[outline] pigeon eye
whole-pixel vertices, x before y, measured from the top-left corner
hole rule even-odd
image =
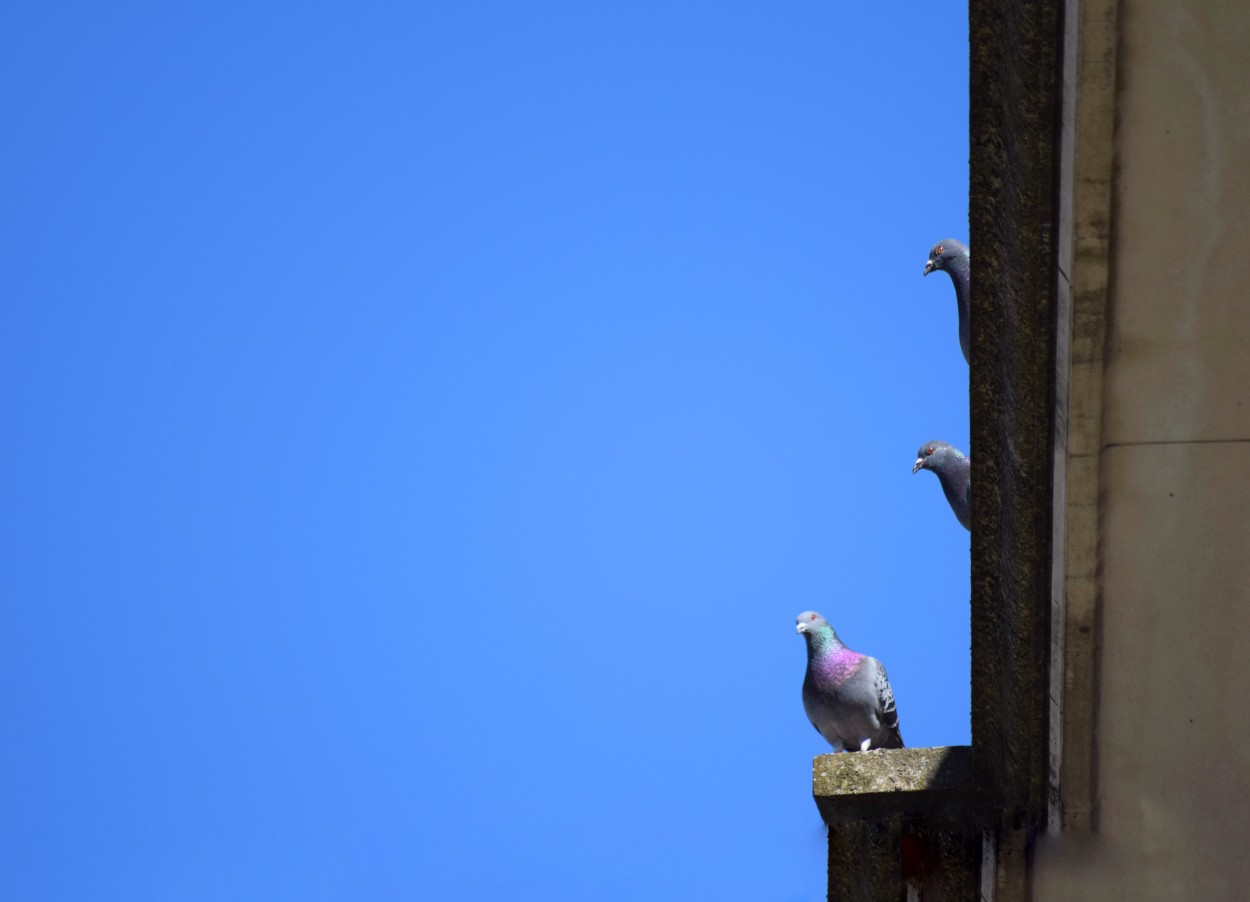
[[[944,249],[942,245],[938,245],[934,250],[934,253],[939,256],[940,256],[944,253]]]
[[[925,452],[926,456],[931,456],[935,452],[936,448],[931,445]]]

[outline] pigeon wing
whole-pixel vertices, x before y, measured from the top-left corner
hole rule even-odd
[[[879,718],[882,725],[882,731],[879,735],[880,742],[873,745],[877,748],[903,748],[904,745],[899,728],[895,699],[884,666],[876,660],[876,693],[879,711]]]

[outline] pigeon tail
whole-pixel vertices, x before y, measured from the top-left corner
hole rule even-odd
[[[905,747],[901,734],[896,723],[894,727],[889,733],[887,733],[880,743],[874,746],[874,748],[887,749],[901,749]]]

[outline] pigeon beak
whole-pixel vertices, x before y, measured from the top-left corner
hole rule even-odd
[[[925,263],[924,268],[923,275],[926,276],[936,268],[935,264],[933,260],[929,260]]]
[[[796,633],[801,634],[806,633],[806,625],[802,623],[796,624]]]
[[[913,475],[918,472],[918,470],[924,467],[925,460],[922,456],[921,458],[917,458],[913,466],[912,471]]]

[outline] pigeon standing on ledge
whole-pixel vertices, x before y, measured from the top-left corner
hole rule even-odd
[[[942,441],[931,441],[921,446],[917,453],[917,458],[912,469],[913,475],[921,469],[931,470],[937,475],[949,505],[959,521],[966,529],[971,530],[970,480],[970,459],[956,448]]]
[[[820,614],[809,610],[796,617],[796,630],[806,640],[807,666],[802,692],[805,711],[818,732],[833,746],[834,751],[865,751],[878,748],[903,748],[894,698],[885,669],[877,659],[853,651],[842,644],[832,627]]]
[[[967,246],[955,239],[944,239],[933,246],[924,268],[924,276],[935,270],[942,270],[949,274],[955,289],[958,311],[958,326],[960,346],[966,361],[970,364],[969,291],[970,281],[970,253]]]

